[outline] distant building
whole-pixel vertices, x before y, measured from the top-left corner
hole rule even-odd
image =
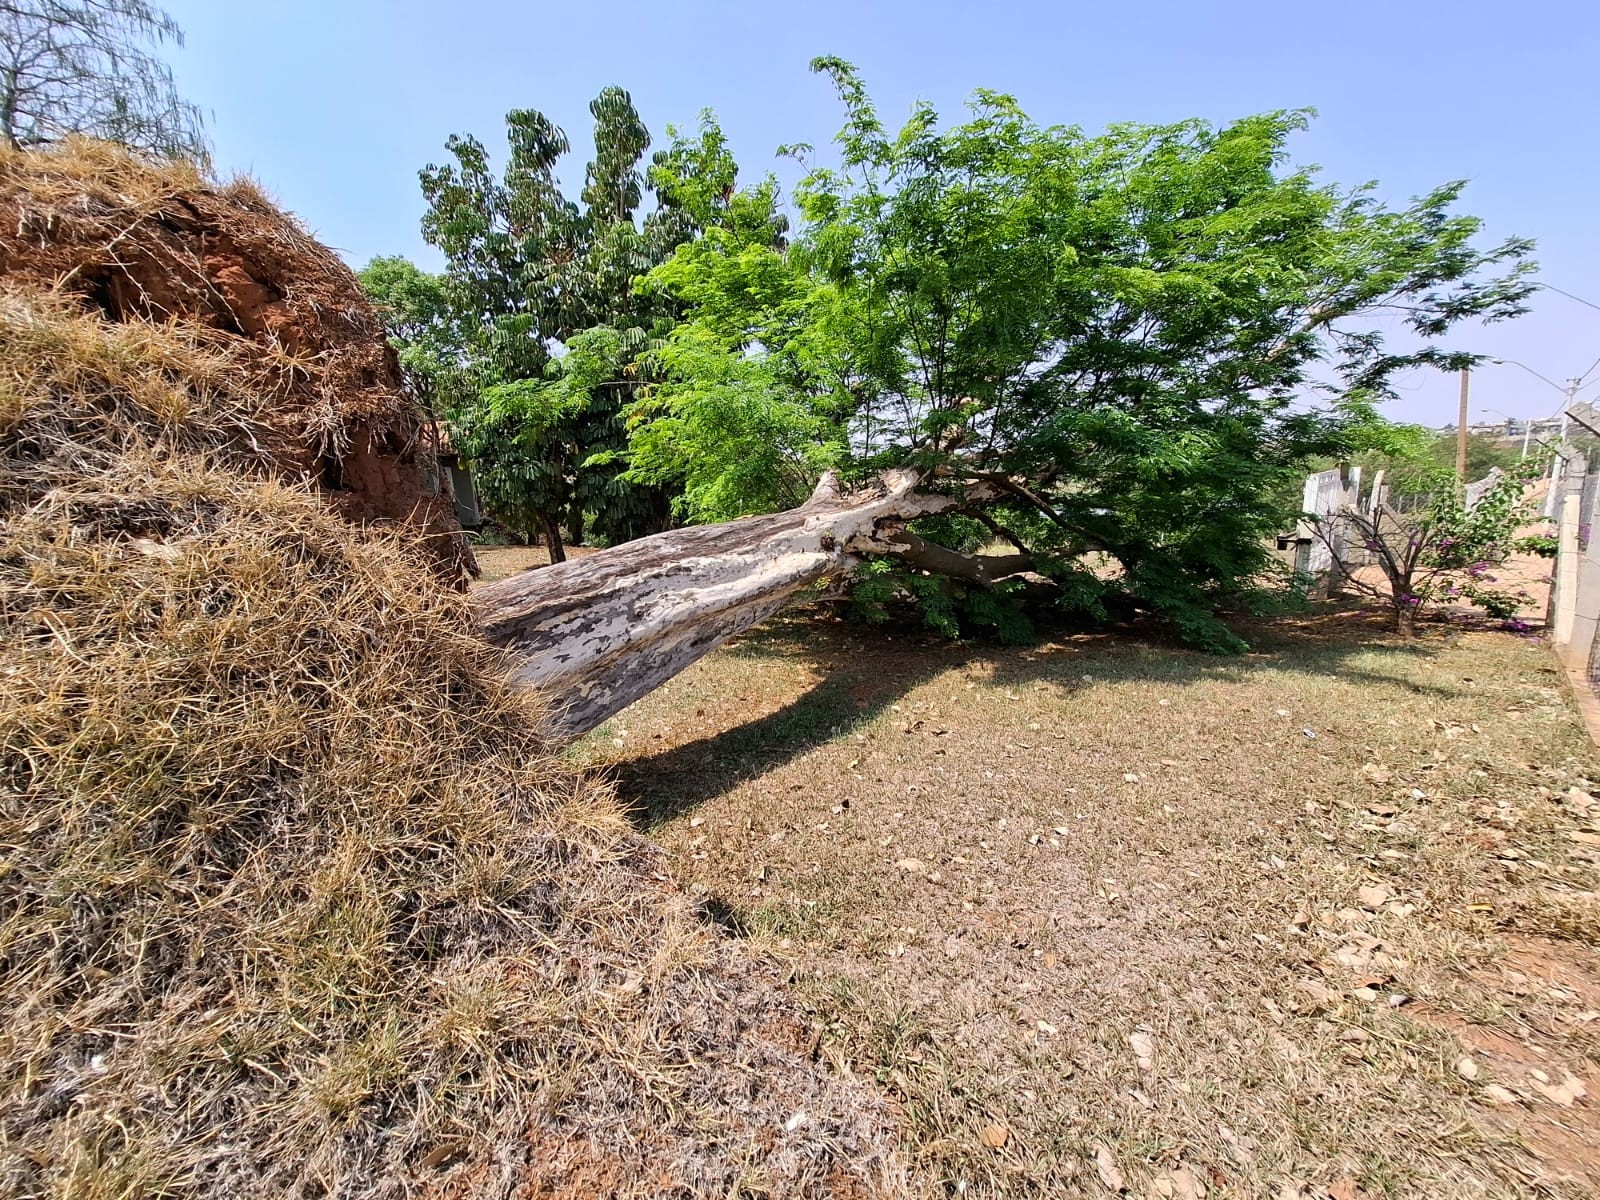
[[[1559,416],[1531,420],[1515,418],[1507,418],[1502,421],[1473,423],[1467,427],[1470,434],[1510,441],[1519,441],[1530,434],[1533,439],[1559,435],[1561,424]],[[1442,436],[1454,436],[1458,430],[1454,423],[1437,428],[1436,432]]]

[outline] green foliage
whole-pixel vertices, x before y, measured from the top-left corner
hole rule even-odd
[[[1454,433],[1441,434],[1418,426],[1394,426],[1403,434],[1392,441],[1354,458],[1368,471],[1383,469],[1390,495],[1432,494],[1439,486],[1454,487],[1458,440]],[[1512,470],[1522,459],[1520,445],[1512,446],[1484,434],[1469,434],[1466,477],[1467,482],[1480,481],[1496,470]]]
[[[792,506],[805,500],[820,473],[845,459],[844,430],[806,391],[806,335],[814,313],[816,284],[787,256],[787,220],[777,209],[777,185],[770,176],[751,188],[735,190],[737,171],[719,126],[707,113],[694,136],[673,129],[673,143],[656,157],[650,179],[663,195],[685,211],[699,234],[636,283],[639,295],[675,306],[686,315],[644,359],[651,383],[628,409],[630,480],[682,487],[676,510],[691,521],[715,521]]]
[[[1034,626],[1019,602],[1020,582],[1004,581],[990,590],[914,570],[891,558],[872,558],[858,567],[851,580],[848,611],[853,618],[872,624],[885,623],[900,609],[940,636],[955,639],[974,633],[992,634],[1007,644],[1025,644],[1034,639]]]
[[[889,618],[889,607],[899,593],[898,578],[902,573],[890,559],[874,557],[857,568],[852,580],[853,585],[849,594],[849,612],[855,618],[870,624],[882,623]]]
[[[1110,602],[1123,594],[1120,582],[1104,580],[1079,562],[1056,560],[1045,564],[1045,569],[1058,588],[1054,604],[1058,611],[1069,616],[1085,618],[1092,622],[1103,623],[1111,619]]]
[[[1493,470],[1510,471],[1522,458],[1520,445],[1509,445],[1502,440],[1488,435],[1469,433],[1466,466],[1466,481],[1473,482],[1485,479]],[[1456,462],[1457,448],[1454,434],[1438,437],[1433,448],[1434,460],[1441,466],[1446,466],[1453,470]]]
[[[0,6],[0,134],[12,148],[49,144],[75,133],[109,140],[158,155],[206,160],[208,154],[200,109],[178,97],[169,67],[149,49],[166,42],[182,45],[182,32],[170,14],[142,0],[8,0]]]
[[[635,431],[630,447],[628,480],[680,489],[676,509],[690,521],[715,521],[791,507],[804,501],[819,475],[843,456],[834,431],[787,386],[771,357],[728,355],[697,325],[684,325],[650,356],[649,365],[662,379],[628,409],[628,420]]]
[[[1308,120],[1303,112],[1268,113],[1228,124],[1118,125],[1101,134],[1033,124],[1008,95],[980,90],[967,121],[944,130],[926,105],[895,135],[884,129],[855,71],[838,59],[817,59],[846,108],[837,166],[811,165],[796,194],[801,226],[792,240],[778,233],[777,191],[769,181],[736,193],[714,122],[668,155],[674,163],[716,163],[700,189],[679,191],[705,230],[647,276],[640,293],[672,297],[683,316],[652,363],[662,376],[648,402],[631,409],[633,454],[641,478],[693,480],[684,511],[698,519],[790,503],[799,486],[770,486],[780,462],[797,477],[835,463],[850,477],[911,463],[953,488],[984,479],[1005,484],[991,517],[1013,528],[1025,527],[1041,568],[1102,548],[1121,564],[1123,594],[1176,622],[1189,641],[1224,651],[1242,645],[1214,613],[1248,600],[1272,565],[1266,547],[1310,458],[1346,455],[1405,438],[1375,415],[1398,369],[1464,361],[1434,341],[1463,319],[1495,320],[1523,311],[1528,242],[1477,248],[1478,221],[1451,212],[1462,185],[1448,184],[1397,210],[1379,205],[1370,186],[1345,191],[1286,166],[1288,141]],[[752,448],[763,429],[777,429],[786,449],[750,472],[745,454],[718,451],[725,438]],[[881,605],[885,574],[876,567],[863,580],[865,610]],[[1418,347],[1399,352],[1384,339],[1397,313]],[[946,598],[906,585],[947,626]],[[1073,602],[1087,608],[1085,581],[1074,580]]]
[[[1421,425],[1394,423],[1383,418],[1371,397],[1355,396],[1340,401],[1346,421],[1344,450],[1339,460],[1359,464],[1370,477],[1375,470],[1383,470],[1390,495],[1415,495],[1432,493],[1446,476],[1454,477],[1458,444],[1454,432],[1442,434]],[[1482,481],[1495,469],[1509,470],[1522,459],[1521,447],[1488,435],[1469,433],[1466,482]],[[1310,464],[1315,471],[1336,465],[1331,457]]]
[[[1555,558],[1558,551],[1558,538],[1552,533],[1529,534],[1515,540],[1514,545],[1515,552],[1547,558]]]
[[[424,272],[402,256],[380,256],[370,261],[356,276],[383,318],[407,381],[430,412],[455,406],[468,387],[462,357],[468,335],[453,304],[445,277]]]
[[[449,162],[423,169],[424,237],[446,254],[447,271],[436,280],[378,261],[368,268],[372,290],[407,320],[393,328],[409,370],[432,385],[490,512],[518,528],[543,531],[560,557],[563,522],[570,540],[622,541],[661,527],[668,518],[675,480],[627,477],[625,410],[638,397],[646,351],[672,327],[677,308],[664,296],[639,294],[633,281],[661,262],[695,230],[694,217],[679,196],[692,190],[694,162],[662,165],[662,180],[682,174],[676,190],[646,180],[641,165],[651,140],[626,91],[612,86],[594,100],[595,148],[578,204],[563,194],[556,169],[570,147],[564,132],[536,110],[515,110],[506,117],[510,157],[497,176],[483,144],[468,135],[448,139]],[[656,206],[640,218],[646,192],[655,190]]]

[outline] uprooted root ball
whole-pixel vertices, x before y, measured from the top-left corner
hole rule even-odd
[[[804,1059],[794,1017],[763,969],[711,931],[667,879],[656,850],[627,826],[604,788],[571,773],[542,747],[538,705],[505,685],[502,659],[475,638],[467,602],[421,573],[396,535],[347,526],[310,492],[248,469],[252,396],[207,337],[175,327],[97,322],[47,296],[14,293],[0,301],[0,320],[35,324],[32,342],[0,338],[0,1006],[0,1192],[21,1197],[525,1195],[861,1195],[893,1190],[897,1177],[888,1114],[861,1089]]]
[[[395,351],[387,344],[380,319],[349,268],[245,179],[218,186],[186,162],[146,159],[108,143],[71,139],[58,146],[33,151],[0,147],[0,278],[7,286],[100,321],[134,329],[127,342],[170,333],[232,364],[224,389],[251,392],[255,466],[286,479],[307,481],[348,520],[402,524],[439,576],[454,583],[476,567],[451,509],[448,475],[437,466],[432,425],[404,385]],[[11,400],[0,388],[0,424]]]

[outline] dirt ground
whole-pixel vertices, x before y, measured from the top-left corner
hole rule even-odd
[[[1330,1198],[1600,1195],[1600,986],[1598,762],[1545,644],[1513,634],[1432,627],[1416,642],[1395,641],[1367,616],[1339,612],[1251,629],[1254,653],[1227,660],[1124,636],[1076,635],[1021,649],[933,642],[919,634],[783,618],[711,656],[599,730],[573,752],[609,772],[711,918],[783,962],[813,1017],[815,1050],[841,1070],[874,1078],[904,1111],[912,1162],[930,1195]]]
[[[1509,591],[1523,593],[1524,599],[1518,614],[1519,619],[1531,626],[1544,624],[1551,594],[1552,559],[1529,554],[1513,554],[1484,581]],[[1357,570],[1357,580],[1375,589],[1377,598],[1387,594],[1387,583],[1382,569],[1374,564]],[[1376,605],[1381,602],[1373,595],[1362,598],[1356,588],[1346,588],[1348,595],[1369,605]],[[1536,528],[1531,527],[1524,532],[1534,533]]]
[[[477,582],[481,584],[495,582],[527,570],[549,565],[548,548],[541,546],[495,546],[491,547],[475,547],[475,553],[482,574]],[[566,547],[568,558],[576,558],[597,552],[592,547]]]

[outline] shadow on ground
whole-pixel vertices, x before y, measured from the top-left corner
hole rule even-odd
[[[1459,687],[1425,684],[1351,664],[1354,657],[1375,652],[1398,659],[1429,655],[1458,636],[1450,627],[1430,626],[1415,640],[1399,640],[1377,620],[1357,610],[1340,610],[1253,623],[1244,631],[1254,648],[1244,655],[1224,657],[1186,649],[1161,634],[1135,629],[1109,633],[1059,632],[1027,647],[1004,646],[996,642],[934,640],[917,630],[872,628],[797,615],[775,619],[717,653],[759,660],[779,659],[809,669],[821,681],[779,709],[730,728],[652,753],[618,760],[608,767],[619,795],[640,828],[649,828],[786,764],[819,745],[849,735],[871,723],[917,686],[948,670],[980,670],[988,686],[1019,688],[1041,683],[1074,690],[1135,679],[1175,684],[1247,678],[1260,670],[1338,676],[1344,680],[1404,686],[1410,692],[1443,701],[1463,695]]]

